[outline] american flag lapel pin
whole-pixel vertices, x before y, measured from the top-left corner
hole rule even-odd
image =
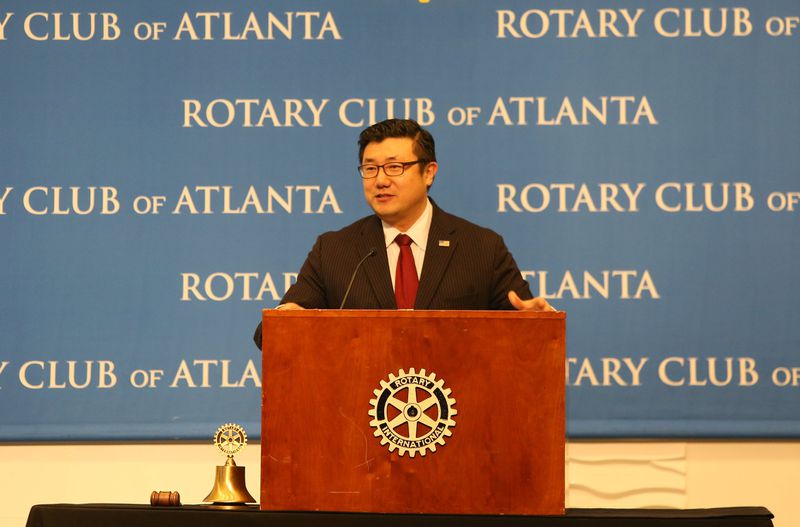
[[[449,247],[450,245],[450,241],[448,240],[439,240],[438,243],[439,247]]]

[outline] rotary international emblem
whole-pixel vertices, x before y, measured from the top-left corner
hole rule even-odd
[[[232,423],[228,423],[218,428],[214,436],[214,443],[216,447],[230,458],[245,447],[247,443],[247,436],[242,426]]]
[[[369,425],[375,428],[374,436],[381,438],[381,445],[388,445],[389,451],[398,450],[400,457],[407,452],[412,459],[417,453],[424,457],[428,450],[435,453],[437,444],[444,445],[446,437],[452,436],[451,428],[456,424],[452,418],[458,413],[452,406],[457,402],[450,396],[451,390],[444,387],[444,379],[437,380],[435,373],[426,374],[425,368],[417,372],[412,368],[407,373],[401,368],[397,375],[389,374],[388,381],[381,380],[379,389],[374,390],[375,399],[370,400],[372,407],[368,414],[373,418]]]

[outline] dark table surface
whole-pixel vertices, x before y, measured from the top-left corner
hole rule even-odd
[[[261,511],[254,507],[229,510],[199,505],[190,505],[174,507],[153,507],[149,505],[123,504],[44,504],[34,506],[30,512],[26,527],[91,527],[95,526],[134,527],[146,526],[195,527],[199,526],[242,527],[255,526],[308,527],[314,526],[329,527],[378,526],[386,527],[427,526],[435,527],[450,526],[479,527],[487,526],[534,527],[644,527],[771,527],[773,515],[765,507],[740,507],[678,510],[672,509],[567,509],[564,516],[480,516],[312,512],[287,512]]]

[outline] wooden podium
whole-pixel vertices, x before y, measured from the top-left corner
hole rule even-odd
[[[261,481],[261,508],[267,510],[311,510],[361,512],[554,515],[564,513],[565,314],[485,311],[306,311],[264,310]]]

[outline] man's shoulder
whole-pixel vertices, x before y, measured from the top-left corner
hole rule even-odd
[[[484,239],[487,238],[501,237],[498,233],[491,229],[472,222],[462,217],[447,212],[438,207],[434,208],[434,221],[439,223],[439,225],[446,229],[455,231],[462,235],[472,236],[476,236]]]
[[[432,228],[442,229],[446,231],[457,232],[462,236],[477,237],[482,239],[491,238],[500,238],[501,236],[492,229],[479,225],[461,217],[443,210],[434,203],[434,209],[432,223]],[[344,241],[367,234],[382,233],[382,225],[380,220],[374,213],[361,218],[348,225],[337,230],[324,232],[318,238],[325,242]]]

